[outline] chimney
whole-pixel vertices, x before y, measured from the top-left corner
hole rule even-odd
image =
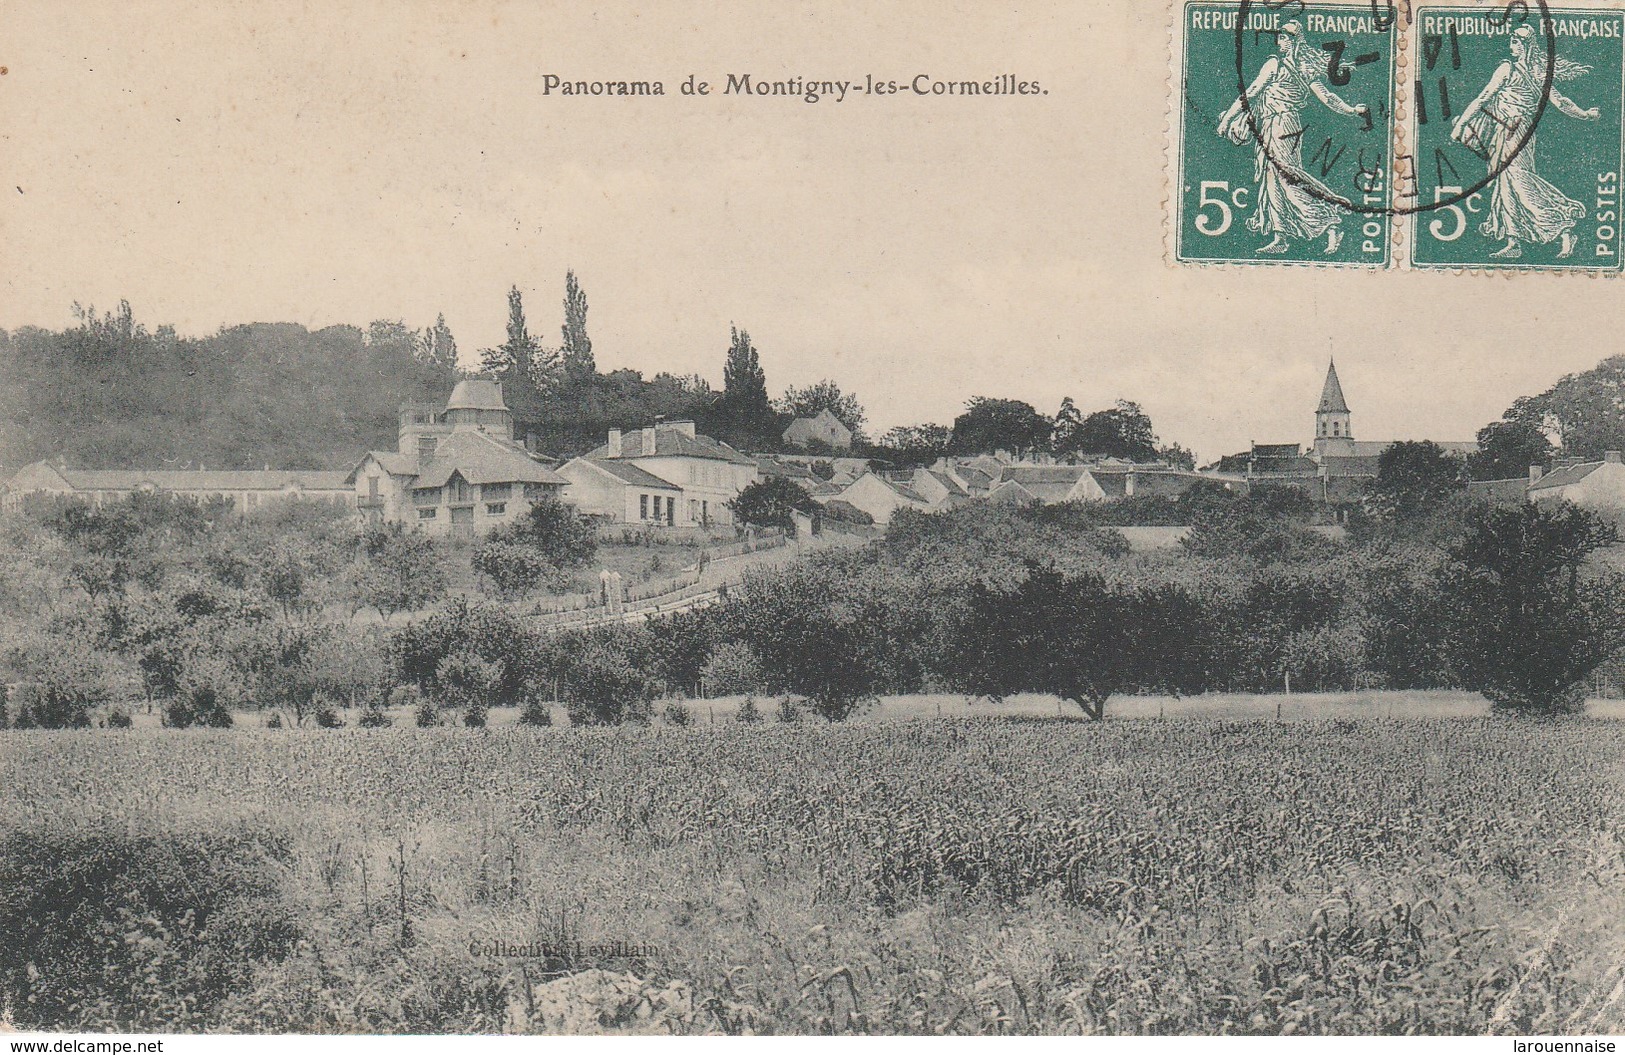
[[[667,424],[669,428],[690,438],[696,438],[696,426],[694,421],[690,420],[676,420]]]
[[[1604,455],[1604,462],[1612,464],[1622,464],[1622,452],[1619,450],[1607,450]]]
[[[608,433],[608,452],[610,458],[619,458],[622,454],[622,433],[620,429],[610,429]]]
[[[1125,497],[1131,497],[1135,496],[1136,478],[1135,473],[1131,471],[1125,474]]]
[[[1542,466],[1537,464],[1533,464],[1529,466],[1528,475],[1528,482],[1531,486],[1539,482],[1543,475],[1544,471]]]

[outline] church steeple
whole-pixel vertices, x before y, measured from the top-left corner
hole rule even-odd
[[[1343,394],[1335,367],[1335,361],[1331,360],[1316,413],[1341,413],[1346,414],[1350,412]]]
[[[1330,361],[1320,400],[1315,413],[1316,427],[1316,448],[1324,448],[1327,440],[1352,440],[1351,413],[1342,390],[1335,366],[1335,361]]]

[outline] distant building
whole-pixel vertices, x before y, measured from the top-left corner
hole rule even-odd
[[[818,442],[831,449],[850,449],[853,437],[852,431],[839,420],[827,407],[814,417],[796,419],[783,431],[783,440],[789,446],[807,448]]]
[[[1380,455],[1398,441],[1388,440],[1367,441],[1355,439],[1351,413],[1333,362],[1329,366],[1315,414],[1315,438],[1307,452],[1295,444],[1253,444],[1250,452],[1224,457],[1215,468],[1222,472],[1240,473],[1252,487],[1264,485],[1296,487],[1306,491],[1314,500],[1335,506],[1348,506],[1358,502],[1369,484],[1378,474]],[[1479,445],[1471,441],[1433,441],[1447,453],[1464,457],[1477,451]]]
[[[988,500],[1021,504],[1075,502],[1094,502],[1148,495],[1179,496],[1203,481],[1217,483],[1227,489],[1245,491],[1247,482],[1240,475],[1194,472],[1162,463],[1135,463],[1114,459],[1106,459],[1093,464],[1073,465],[1005,465],[988,494]]]
[[[1529,501],[1529,488],[1531,483],[1539,479],[1543,472],[1542,467],[1534,466],[1527,477],[1520,477],[1500,480],[1470,481],[1467,486],[1467,491],[1470,498],[1498,506],[1517,506]]]
[[[397,451],[369,451],[345,479],[361,515],[371,522],[404,523],[434,535],[477,534],[512,521],[527,509],[531,501],[546,494],[562,498],[569,481],[512,440],[513,420],[504,401],[500,383],[484,380],[463,380],[456,385],[443,412],[425,404],[405,404],[400,409]]]
[[[170,494],[200,500],[227,500],[237,514],[246,514],[271,503],[288,499],[314,499],[346,506],[354,505],[354,495],[343,472],[262,470],[78,470],[42,461],[22,467],[0,491],[0,505],[12,511],[34,494],[80,499],[97,506],[143,492]]]
[[[875,525],[888,525],[897,509],[910,509],[922,512],[935,512],[954,504],[950,499],[934,500],[914,487],[911,474],[885,474],[868,470],[828,499],[831,504],[838,502],[849,508],[855,508],[870,517]]]
[[[784,478],[811,492],[825,481],[813,472],[807,464],[769,455],[759,455],[754,458],[761,479]]]
[[[572,484],[571,500],[580,513],[603,516],[615,521],[683,527],[734,523],[730,502],[761,475],[756,461],[726,444],[697,433],[693,421],[673,421],[638,430],[610,430],[606,443],[588,454],[567,462],[558,472]]]
[[[1019,504],[1052,504],[1071,501],[1100,501],[1106,496],[1085,465],[1010,465],[1002,467],[987,493],[989,501]]]
[[[1617,517],[1625,514],[1625,468],[1620,451],[1606,451],[1603,460],[1561,466],[1545,474],[1532,469],[1527,489],[1528,500],[1537,502],[1567,501],[1587,509]]]

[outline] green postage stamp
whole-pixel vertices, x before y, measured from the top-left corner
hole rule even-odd
[[[1620,217],[1622,45],[1625,15],[1618,11],[1539,8],[1520,3],[1498,8],[1423,6],[1416,9],[1418,62],[1415,67],[1413,136],[1418,210],[1412,213],[1412,265],[1420,267],[1620,270]]]
[[[1169,204],[1170,255],[1180,264],[1292,263],[1377,268],[1621,271],[1620,179],[1625,157],[1625,1],[1555,8],[1539,0],[1500,0],[1432,6],[1410,0],[1310,3],[1303,0],[1188,0],[1177,8]]]
[[[1390,263],[1391,184],[1397,19],[1376,14],[1371,6],[1272,2],[1188,3],[1182,8],[1178,106],[1177,181],[1173,251],[1180,262],[1290,261],[1380,267]]]

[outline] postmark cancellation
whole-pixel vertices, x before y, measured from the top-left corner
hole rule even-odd
[[[1277,264],[1488,271],[1525,269],[1619,273],[1621,266],[1619,183],[1625,164],[1625,2],[1555,6],[1521,0],[1461,4],[1311,3],[1306,0],[1180,0],[1174,16],[1167,242],[1171,261],[1179,265]]]

